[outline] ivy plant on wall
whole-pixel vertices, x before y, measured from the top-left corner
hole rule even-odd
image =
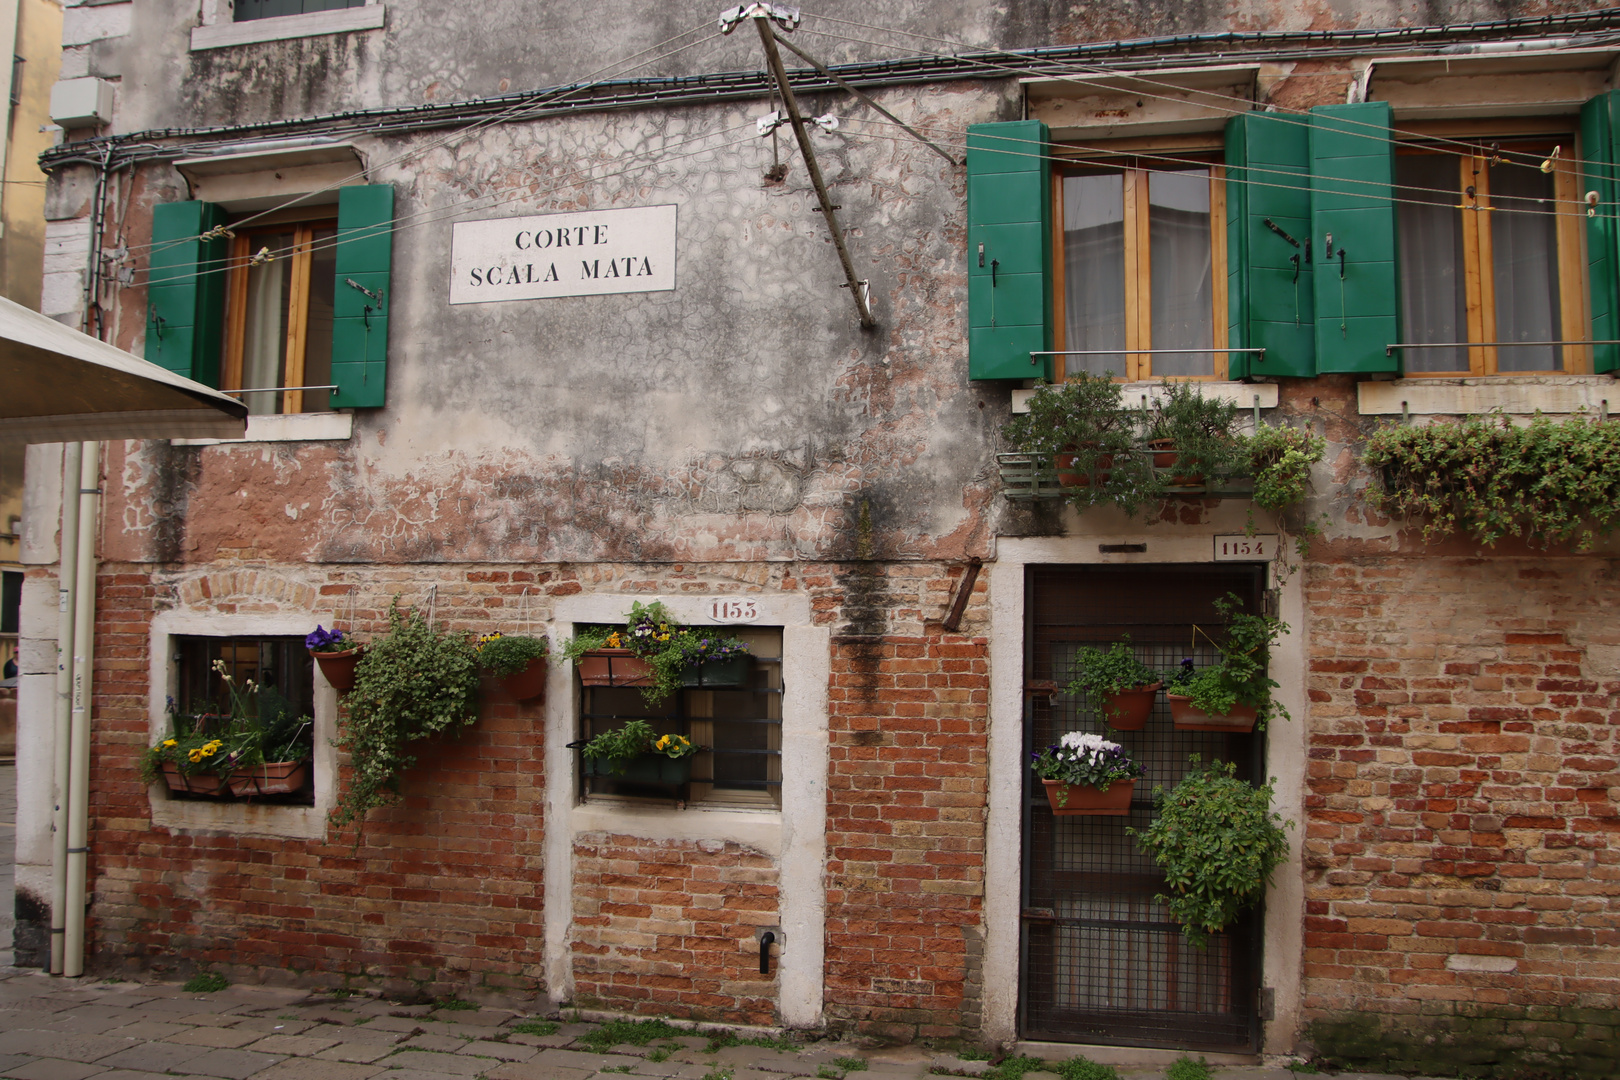
[[[1545,546],[1567,543],[1584,550],[1613,529],[1620,504],[1620,425],[1578,418],[1557,422],[1538,416],[1527,426],[1515,426],[1507,417],[1473,418],[1418,427],[1391,424],[1373,433],[1363,459],[1378,481],[1366,494],[1372,507],[1387,516],[1420,519],[1425,543],[1460,532],[1487,546],[1507,536]]]

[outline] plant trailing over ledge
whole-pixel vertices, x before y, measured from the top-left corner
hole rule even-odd
[[[503,635],[498,632],[481,636],[476,647],[480,664],[496,676],[507,676],[525,671],[534,661],[543,659],[549,654],[547,639],[521,635]]]
[[[471,724],[476,720],[479,662],[477,651],[465,634],[433,630],[420,612],[401,613],[397,595],[391,605],[389,632],[371,642],[357,669],[354,689],[348,695],[335,744],[350,754],[354,774],[332,812],[332,823],[340,828],[354,821],[360,829],[367,811],[398,800],[399,774],[417,762],[404,748],[413,741]]]
[[[1507,417],[1469,418],[1460,422],[1440,422],[1421,427],[1392,424],[1378,429],[1369,440],[1362,459],[1381,483],[1368,491],[1368,500],[1376,511],[1390,516],[1420,518],[1425,543],[1460,531],[1487,547],[1508,536],[1545,546],[1570,542],[1582,551],[1613,530],[1620,507],[1620,425],[1578,418],[1557,422],[1538,416],[1526,427],[1516,427]]]
[[[585,654],[604,649],[626,649],[652,667],[652,683],[643,688],[643,698],[654,706],[682,688],[682,673],[688,668],[707,662],[732,658],[748,652],[747,646],[737,638],[709,635],[686,628],[677,622],[660,601],[644,605],[635,601],[623,627],[600,627],[583,630],[563,644],[563,654],[576,664]]]
[[[1299,428],[1263,425],[1246,443],[1248,470],[1254,479],[1253,503],[1267,510],[1278,511],[1303,501],[1309,488],[1311,467],[1322,459],[1326,448],[1326,440]]]
[[[1272,714],[1291,719],[1286,709],[1272,697],[1272,691],[1280,685],[1268,676],[1269,651],[1289,629],[1286,623],[1269,616],[1241,612],[1242,601],[1236,594],[1228,593],[1226,597],[1214,601],[1214,606],[1226,623],[1221,641],[1209,638],[1221,654],[1221,662],[1197,669],[1190,658],[1183,660],[1180,669],[1165,688],[1167,693],[1188,696],[1195,708],[1212,716],[1224,716],[1240,705],[1256,709],[1257,728],[1262,731]]]
[[[1147,829],[1126,829],[1165,874],[1167,892],[1155,898],[1165,904],[1189,940],[1200,947],[1207,946],[1208,935],[1219,932],[1234,921],[1240,911],[1261,899],[1273,871],[1287,857],[1287,840],[1278,815],[1272,811],[1273,781],[1257,787],[1236,778],[1234,764],[1215,762],[1201,768],[1193,754],[1193,769],[1172,790],[1154,789],[1158,816]]]
[[[597,735],[581,748],[582,755],[591,761],[604,760],[608,771],[615,774],[622,773],[629,762],[643,755],[659,755],[676,761],[697,754],[700,749],[683,736],[670,734],[660,736],[646,720],[635,719],[627,722],[619,728]]]

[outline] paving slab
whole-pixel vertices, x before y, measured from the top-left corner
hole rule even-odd
[[[0,1054],[27,1054],[37,1057],[50,1057],[90,1063],[141,1044],[136,1040],[102,1035],[80,1035],[34,1030],[15,1030],[0,1033]]]
[[[258,1040],[263,1037],[260,1032],[236,1028],[206,1027],[195,1027],[170,1037],[167,1041],[179,1044],[216,1048],[236,1049]]]
[[[366,1080],[384,1071],[380,1065],[345,1063],[319,1060],[311,1058],[293,1058],[281,1062],[253,1076],[255,1080]]]
[[[195,1045],[185,1045],[159,1041],[144,1043],[119,1052],[104,1059],[99,1063],[109,1068],[124,1068],[160,1072],[176,1069],[184,1063],[209,1053],[209,1048]]]
[[[395,1049],[393,1045],[369,1042],[345,1042],[318,1052],[313,1057],[328,1061],[341,1061],[361,1063],[369,1063],[388,1057]]]
[[[596,1072],[608,1067],[627,1066],[633,1069],[642,1059],[625,1055],[601,1054],[559,1049],[546,1049],[530,1061],[540,1065],[553,1065]]]
[[[188,1026],[170,1022],[141,1019],[130,1020],[126,1015],[126,1024],[107,1033],[117,1036],[150,1040],[161,1040],[192,1029]]]
[[[412,1050],[405,1050],[388,1057],[384,1063],[391,1068],[413,1069],[457,1076],[472,1076],[483,1072],[490,1062],[451,1054]]]
[[[106,1072],[100,1066],[56,1059],[34,1059],[29,1063],[0,1072],[0,1075],[17,1080],[82,1080]]]
[[[236,1049],[214,1049],[169,1070],[179,1073],[223,1078],[227,1080],[242,1080],[277,1063],[281,1058],[277,1056],[257,1053]]]
[[[465,1055],[494,1058],[505,1061],[524,1061],[529,1060],[541,1052],[538,1048],[489,1040],[479,1040],[466,1044],[455,1052]]]
[[[251,1017],[241,1021],[233,1026],[232,1030],[238,1030],[258,1032],[262,1035],[296,1035],[304,1033],[318,1026],[328,1027],[311,1022],[285,1020],[278,1017]]]
[[[456,1053],[466,1044],[464,1040],[448,1036],[427,1034],[413,1036],[398,1044],[401,1048],[448,1053]]]
[[[336,1038],[324,1038],[302,1035],[272,1034],[261,1038],[243,1048],[258,1052],[294,1056],[311,1057],[320,1051],[338,1045],[341,1041]]]
[[[491,1080],[585,1080],[594,1074],[589,1070],[540,1064],[532,1060],[528,1062],[507,1062],[489,1069],[483,1074]],[[394,1080],[391,1076],[382,1080]]]
[[[93,1080],[173,1080],[168,1075],[137,1070],[117,1069],[107,1072],[97,1074]]]
[[[466,1080],[461,1074],[452,1074],[437,1072],[416,1068],[406,1068],[388,1071],[377,1076],[375,1080]]]
[[[513,1033],[508,1037],[508,1042],[542,1048],[559,1048],[568,1046],[574,1041],[571,1037],[558,1034],[547,1036],[540,1036],[523,1033]]]
[[[32,1055],[18,1054],[0,1056],[0,1076],[8,1075],[7,1070],[23,1067],[36,1060]]]

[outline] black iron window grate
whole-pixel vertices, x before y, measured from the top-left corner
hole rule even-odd
[[[1245,1052],[1257,1046],[1258,936],[1252,919],[1213,937],[1207,950],[1190,945],[1155,896],[1164,889],[1162,876],[1125,830],[1146,827],[1153,819],[1153,789],[1172,786],[1188,771],[1190,755],[1237,762],[1241,775],[1257,775],[1262,737],[1176,730],[1162,694],[1143,731],[1113,731],[1098,716],[1092,703],[1064,692],[1080,644],[1107,644],[1129,633],[1140,660],[1168,674],[1187,656],[1201,666],[1217,656],[1208,640],[1191,632],[1195,619],[1217,638],[1211,600],[1233,590],[1257,608],[1261,579],[1255,568],[1239,567],[1190,574],[1177,568],[1046,568],[1030,576],[1028,676],[1036,690],[1027,697],[1026,744],[1031,752],[1071,731],[1095,731],[1119,743],[1146,768],[1127,817],[1053,816],[1038,780],[1026,771],[1021,1023],[1024,1038]]]

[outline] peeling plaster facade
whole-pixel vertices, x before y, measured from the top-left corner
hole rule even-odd
[[[713,11],[686,6],[385,3],[382,27],[202,48],[196,33],[230,23],[221,4],[69,4],[62,72],[116,83],[111,146],[151,145],[110,183],[101,227],[132,251],[133,283],[99,291],[111,340],[142,352],[153,207],[191,194],[173,159],[286,138],[342,138],[395,197],[386,406],[343,414],[341,438],[104,446],[92,789],[92,970],[229,970],[233,976],[483,997],[768,1025],[1009,1044],[1028,1034],[1020,998],[1028,575],[1050,566],[1206,565],[1214,536],[1245,531],[1247,502],[1170,500],[1141,519],[1004,500],[994,455],[1018,385],[968,379],[965,174],[894,128],[853,121],[815,145],[879,325],[860,330],[797,148],[757,137],[758,94],[518,117],[444,111],[568,82],[757,72],[757,35],[716,36]],[[1354,376],[1283,379],[1267,421],[1306,424],[1330,442],[1302,519],[1329,524],[1305,557],[1267,571],[1290,633],[1271,662],[1293,722],[1272,727],[1260,757],[1293,832],[1263,912],[1260,985],[1276,999],[1246,1051],[1421,1065],[1421,1055],[1373,1057],[1358,1034],[1404,1024],[1450,1047],[1480,1024],[1506,1024],[1488,1066],[1515,1069],[1548,1024],[1599,1045],[1615,1031],[1593,1017],[1619,1003],[1620,865],[1610,843],[1620,785],[1612,544],[1593,554],[1430,544],[1365,509],[1359,448],[1382,418],[1362,413]],[[542,628],[554,641],[654,597],[703,626],[716,599],[747,597],[784,636],[783,809],[769,812],[581,800],[575,755],[580,699],[570,666],[555,661],[545,702],[514,702],[489,683],[479,725],[433,749],[357,848],[323,825],[342,761],[317,755],[315,809],[178,802],[134,781],[135,759],[160,731],[175,634],[297,633],[333,619],[376,634],[393,596],[424,604],[431,592],[438,619],[459,630]],[[1444,26],[1581,11],[1579,3],[963,3],[831,5],[811,15],[795,42],[829,63],[1186,35]],[[452,222],[662,204],[679,207],[674,291],[449,305]],[[37,766],[19,796],[19,942],[26,954],[48,916],[50,710],[60,449],[29,452],[21,761]],[[1300,109],[1347,100],[1382,46],[1251,38],[1207,45],[1119,44],[1142,64],[1260,63],[1255,106]],[[967,125],[1023,118],[1029,105],[1014,72],[993,69],[903,82],[873,75],[866,89],[887,109],[960,151]],[[97,176],[69,147],[50,162],[50,234],[89,237]],[[51,265],[44,310],[78,324],[85,269]],[[756,928],[785,935],[772,976],[753,975]],[[841,93],[810,92],[806,113],[870,116]],[[317,678],[317,745],[335,733],[339,699]],[[1557,1061],[1580,1075],[1605,1076],[1601,1049]],[[958,627],[944,621],[970,573],[977,576]],[[1494,40],[1537,36],[1529,21],[1497,27]]]

